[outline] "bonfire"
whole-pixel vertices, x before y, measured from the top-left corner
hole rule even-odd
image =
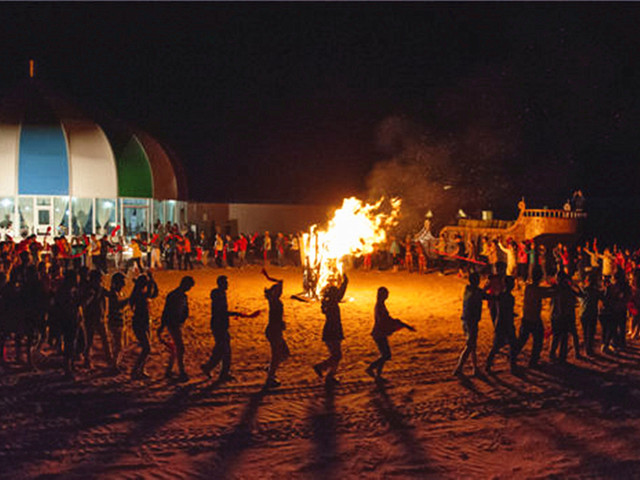
[[[316,225],[311,226],[309,232],[303,234],[301,240],[304,263],[303,285],[305,298],[319,299],[324,289],[331,285],[340,284],[344,271],[345,261],[349,256],[358,256],[372,253],[376,245],[386,242],[388,230],[397,224],[401,202],[397,197],[387,201],[383,198],[372,204],[367,204],[354,197],[345,198],[341,207],[337,209],[325,229],[321,229]]]

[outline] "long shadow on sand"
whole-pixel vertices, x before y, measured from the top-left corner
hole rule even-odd
[[[157,406],[147,407],[136,416],[137,423],[123,438],[117,441],[117,445],[111,445],[107,452],[99,455],[99,464],[107,465],[115,461],[124,453],[128,453],[144,444],[145,439],[149,438],[154,432],[186,410],[190,395],[198,384],[189,384],[184,386],[179,386],[173,395],[161,404]],[[93,457],[89,456],[69,470],[60,473],[58,478],[78,478],[89,479],[101,476],[102,472],[96,472],[91,465]]]
[[[252,429],[255,423],[257,413],[262,402],[268,391],[264,386],[262,389],[254,393],[249,396],[249,401],[245,407],[238,423],[234,426],[232,430],[223,434],[220,438],[220,442],[215,453],[215,461],[206,463],[200,467],[199,471],[201,478],[228,478],[229,474],[237,463],[242,453],[253,444],[253,439]]]
[[[397,438],[407,457],[411,466],[410,470],[413,475],[438,473],[438,469],[430,465],[430,462],[419,439],[414,436],[412,432],[414,427],[408,423],[404,415],[395,405],[387,390],[384,381],[377,379],[376,386],[372,391],[372,402],[377,412],[388,425],[390,432]]]
[[[56,374],[45,374],[39,373],[24,377],[18,384],[22,384],[22,389],[10,386],[0,388],[0,398],[13,400],[12,405],[5,405],[4,411],[14,416],[19,415],[30,419],[31,425],[24,425],[18,429],[6,428],[0,435],[0,442],[13,447],[3,459],[12,470],[18,473],[23,466],[32,465],[47,457],[50,451],[71,449],[80,432],[112,423],[124,411],[137,407],[139,400],[133,392],[126,392],[110,389],[108,385],[95,386],[85,381],[69,381]],[[3,474],[9,473],[4,469]]]
[[[335,407],[335,386],[332,384],[325,384],[325,394],[322,407],[312,414],[310,418],[310,423],[314,448],[313,461],[310,466],[310,468],[317,478],[322,479],[332,478],[332,474],[338,465],[337,418]]]

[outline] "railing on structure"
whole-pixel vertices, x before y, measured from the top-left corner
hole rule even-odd
[[[582,211],[563,210],[557,209],[525,209],[522,213],[522,217],[554,218],[565,219],[583,219],[587,217],[586,212]]]

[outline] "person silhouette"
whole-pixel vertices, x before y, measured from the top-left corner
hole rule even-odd
[[[340,361],[342,357],[341,347],[341,343],[344,339],[339,303],[344,296],[348,283],[348,279],[345,273],[340,287],[330,286],[326,289],[323,296],[321,308],[322,312],[325,316],[325,321],[322,334],[322,339],[328,349],[330,356],[325,360],[313,366],[315,372],[321,379],[325,371],[327,372],[325,379],[327,384],[331,384],[340,383],[334,378]]]
[[[132,325],[132,329],[141,347],[141,351],[135,363],[131,373],[132,379],[143,379],[148,377],[144,370],[144,366],[147,358],[150,352],[149,333],[149,309],[148,300],[158,297],[158,287],[150,271],[138,276],[135,281],[134,287],[129,300],[133,310]]]
[[[93,340],[96,332],[100,337],[106,361],[115,368],[112,356],[107,327],[105,321],[105,316],[107,297],[107,291],[102,285],[102,272],[98,269],[94,269],[90,273],[83,301],[83,311],[84,315],[86,332],[85,353],[85,367],[90,368],[91,364],[90,352],[93,345]]]
[[[497,296],[497,315],[494,332],[493,344],[488,356],[486,363],[486,372],[490,373],[493,363],[494,357],[504,345],[508,343],[510,348],[510,355],[509,355],[511,371],[514,372],[516,367],[517,338],[516,338],[514,322],[514,306],[515,300],[512,291],[515,285],[515,278],[507,275],[504,279],[504,290]]]
[[[231,348],[229,330],[229,318],[233,316],[245,318],[254,318],[259,314],[259,310],[249,314],[228,310],[227,294],[228,286],[228,278],[224,275],[217,276],[217,288],[213,289],[210,294],[211,302],[211,330],[215,340],[215,344],[210,357],[208,361],[200,366],[205,376],[210,376],[211,371],[220,363],[222,364],[219,376],[218,381],[222,382],[234,380],[234,377],[230,374],[231,358]]]
[[[115,272],[111,278],[111,285],[110,289],[107,293],[108,321],[109,332],[111,337],[112,350],[114,366],[114,369],[118,369],[121,358],[122,344],[122,332],[124,323],[123,308],[129,303],[129,298],[123,298],[122,291],[125,285],[125,277],[121,272]]]
[[[391,353],[388,341],[388,337],[396,331],[403,328],[415,332],[415,328],[397,319],[391,317],[386,307],[385,303],[389,295],[389,290],[385,287],[380,287],[377,292],[377,300],[374,311],[374,326],[371,334],[377,346],[380,353],[380,357],[374,361],[367,367],[366,372],[368,375],[374,378],[382,379],[382,371],[386,362],[391,359]]]
[[[161,324],[157,332],[158,337],[163,344],[169,348],[170,356],[166,372],[166,377],[171,377],[174,363],[177,358],[177,361],[179,371],[178,382],[185,382],[189,379],[186,373],[184,365],[184,344],[182,336],[182,326],[189,316],[188,298],[186,294],[195,284],[194,279],[190,276],[186,276],[182,278],[179,286],[167,295],[162,315]],[[172,343],[163,341],[162,336],[162,332],[166,328],[172,339]]]
[[[531,282],[525,286],[523,298],[523,314],[519,333],[517,350],[518,355],[523,348],[528,340],[529,336],[533,336],[533,343],[531,355],[529,362],[529,367],[534,368],[538,366],[541,351],[543,347],[544,333],[544,326],[541,318],[542,302],[544,298],[550,298],[555,295],[555,291],[554,287],[544,287],[539,285],[542,279],[542,271],[539,267],[533,268]]]
[[[469,283],[465,288],[463,296],[462,325],[466,338],[465,347],[461,353],[453,375],[457,375],[462,373],[464,365],[468,357],[471,356],[474,376],[478,373],[477,358],[477,348],[478,326],[481,317],[483,300],[487,300],[491,298],[484,290],[479,287],[480,279],[480,275],[476,272],[471,272],[468,279]]]
[[[278,387],[280,384],[276,377],[276,372],[280,364],[290,356],[290,351],[286,342],[283,337],[283,332],[286,327],[283,317],[283,305],[280,297],[283,289],[283,280],[275,279],[269,276],[263,267],[262,272],[266,279],[275,283],[271,287],[264,289],[265,296],[269,304],[269,315],[268,324],[265,333],[270,345],[271,351],[271,358],[266,385],[269,387]]]

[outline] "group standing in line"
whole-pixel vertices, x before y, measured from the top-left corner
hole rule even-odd
[[[516,370],[518,357],[532,336],[533,340],[528,367],[535,368],[540,364],[546,331],[552,336],[548,359],[555,362],[566,362],[571,345],[577,358],[594,355],[598,324],[601,332],[600,352],[609,354],[626,348],[626,339],[640,337],[640,283],[639,254],[616,248],[599,251],[596,240],[572,251],[562,244],[554,248],[558,259],[554,268],[545,270],[542,263],[518,267],[512,261],[525,260],[511,241],[512,254],[505,262],[497,261],[488,272],[474,268],[467,270],[469,282],[463,293],[462,326],[467,339],[454,372],[461,375],[470,357],[474,373],[480,372],[477,356],[478,331],[484,303],[488,304],[494,339],[483,370],[490,372],[497,353],[508,345],[511,370]],[[145,368],[151,350],[149,302],[160,294],[153,274],[142,267],[136,276],[131,294],[124,296],[126,277],[121,271],[111,275],[108,290],[99,262],[92,271],[86,266],[60,261],[36,263],[28,248],[14,252],[9,268],[3,262],[0,278],[0,364],[5,362],[4,350],[7,338],[13,336],[18,360],[26,351],[27,363],[32,364],[31,346],[46,342],[60,353],[65,374],[71,377],[79,360],[91,369],[95,335],[99,335],[105,360],[113,371],[121,371],[126,307],[132,311],[131,329],[140,348],[130,374],[136,380],[148,378]],[[157,336],[170,352],[165,375],[172,378],[177,365],[177,381],[186,381],[189,377],[185,367],[185,348],[182,329],[189,316],[188,293],[195,283],[192,276],[185,276],[178,287],[166,296]],[[207,377],[220,365],[218,381],[232,381],[229,324],[231,318],[253,318],[260,314],[230,310],[227,301],[228,277],[220,275],[211,294],[211,331],[215,343],[209,359],[200,366]],[[321,337],[328,351],[328,357],[312,366],[316,374],[328,383],[338,383],[336,375],[341,362],[344,337],[340,306],[349,282],[347,275],[343,275],[340,282],[325,289],[320,307],[325,319]],[[284,307],[282,302],[283,280],[271,277],[264,268],[262,272],[270,286],[263,291],[269,310],[265,335],[270,347],[271,359],[267,372],[267,386],[278,387],[278,368],[291,354],[285,335]],[[398,329],[414,330],[411,326],[391,316],[385,305],[390,291],[382,286],[377,293],[372,337],[380,356],[366,368],[365,374],[378,379],[391,355],[388,339]],[[524,301],[519,329],[516,333],[514,290],[518,274],[524,277],[522,284]],[[543,300],[551,299],[550,325],[546,329],[542,316]],[[578,336],[577,319],[582,325],[582,343]],[[480,286],[482,275],[487,275],[485,286]],[[581,305],[576,317],[576,302]]]

